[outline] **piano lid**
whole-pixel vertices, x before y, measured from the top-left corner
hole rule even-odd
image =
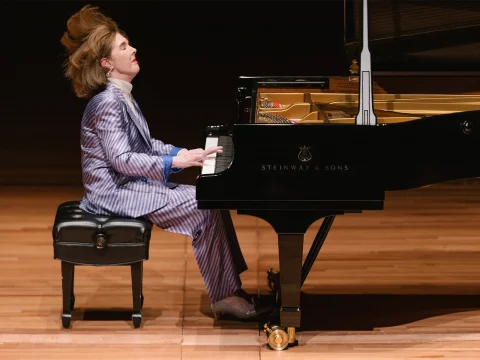
[[[480,71],[480,0],[368,0],[369,10],[369,47],[371,55],[373,72],[384,71],[392,72],[409,71],[431,72],[436,71]],[[359,61],[362,47],[362,0],[344,0],[344,37],[347,60],[350,64],[354,59]]]

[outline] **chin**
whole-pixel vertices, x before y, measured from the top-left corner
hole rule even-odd
[[[138,68],[139,69],[135,69],[135,70],[130,72],[129,75],[129,76],[134,77],[139,73],[140,69]]]

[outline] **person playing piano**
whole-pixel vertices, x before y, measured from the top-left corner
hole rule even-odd
[[[137,50],[131,46],[126,35],[113,20],[100,12],[97,7],[87,5],[70,17],[61,41],[68,55],[64,69],[66,78],[70,80],[77,97],[89,99],[81,123],[81,152],[84,195],[81,201],[81,208],[87,212],[128,217],[144,217],[160,228],[192,237],[193,250],[210,299],[215,316],[225,313],[244,319],[255,318],[259,312],[241,286],[240,274],[247,269],[231,220],[230,216],[217,210],[198,210],[194,186],[168,182],[170,174],[192,166],[201,166],[209,154],[222,151],[221,147],[188,150],[164,143],[150,136],[148,125],[137,103],[131,94],[132,81],[140,69],[136,56]]]

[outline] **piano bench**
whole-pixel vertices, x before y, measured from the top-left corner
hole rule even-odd
[[[74,273],[75,265],[105,266],[122,266],[127,265],[131,266],[133,305],[132,321],[135,328],[140,327],[142,320],[141,310],[143,306],[143,293],[142,289],[143,275],[143,261],[149,258],[149,246],[152,228],[152,223],[142,218],[126,218],[115,216],[96,215],[85,212],[79,208],[79,201],[69,201],[62,204],[58,207],[52,231],[54,254],[54,259],[61,261],[63,304],[62,323],[64,328],[70,328],[71,312],[74,307],[75,298],[74,293]]]

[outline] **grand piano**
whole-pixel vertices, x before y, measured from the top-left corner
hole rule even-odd
[[[342,74],[333,76],[289,77],[239,77],[238,82],[238,117],[232,126],[216,125],[206,128],[206,147],[223,144],[225,153],[213,155],[206,162],[196,182],[198,209],[236,210],[238,214],[255,216],[268,222],[278,235],[280,272],[269,271],[268,280],[276,295],[279,323],[265,325],[270,348],[281,350],[296,344],[295,329],[301,327],[300,291],[336,216],[372,210],[384,210],[385,192],[421,187],[437,183],[480,176],[480,73],[474,72],[480,61],[480,3],[470,1],[410,1],[388,0],[364,2],[355,0],[346,0],[344,4],[345,42],[345,56],[351,66]],[[324,219],[306,259],[302,264],[304,235],[310,225],[318,219]]]

